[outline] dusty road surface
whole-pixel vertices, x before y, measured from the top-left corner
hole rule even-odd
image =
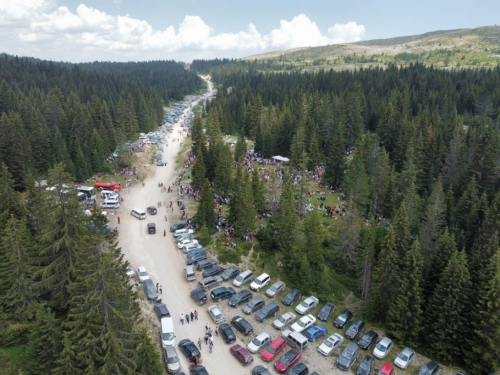
[[[163,203],[171,200],[174,204],[174,213],[178,217],[178,210],[176,202],[176,190],[171,193],[161,192],[158,183],[171,186],[179,172],[174,170],[175,159],[180,149],[180,144],[185,138],[186,134],[179,135],[180,126],[178,122],[166,141],[168,148],[164,144],[163,160],[168,162],[167,166],[153,166],[151,172],[145,180],[145,186],[138,184],[130,188],[128,193],[123,193],[124,201],[118,211],[122,223],[117,223],[116,215],[111,217],[110,225],[119,229],[119,243],[126,258],[136,272],[139,266],[146,266],[153,282],[162,285],[163,292],[160,297],[167,306],[174,320],[176,335],[176,344],[183,339],[189,339],[196,343],[199,337],[203,340],[206,322],[214,329],[215,325],[207,312],[207,307],[212,304],[209,296],[209,303],[199,307],[189,296],[190,291],[196,287],[197,281],[186,282],[183,273],[186,255],[178,249],[169,230],[172,213]],[[209,353],[208,347],[203,342],[202,349],[203,364],[211,375],[250,375],[253,367],[260,364],[268,368],[274,373],[273,363],[264,363],[257,354],[253,355],[254,363],[247,367],[243,367],[230,354],[229,349],[230,345],[225,344],[220,337],[215,337],[213,353]],[[341,372],[334,366],[334,358],[323,358],[316,349],[323,340],[318,342],[311,345],[304,354],[303,360],[309,367],[311,373],[314,369],[323,375]],[[133,208],[145,209],[150,205],[156,206],[158,201],[162,202],[157,215],[147,215],[146,220],[139,220],[129,214]],[[272,318],[264,325],[255,321],[253,317],[245,316],[254,327],[255,334],[266,330],[274,340],[280,333],[271,327]],[[238,314],[244,316],[240,308],[231,310],[225,300],[219,304],[228,324],[232,316]],[[199,314],[199,320],[181,325],[180,316],[196,309]],[[256,335],[244,338],[239,332],[235,331],[238,338],[236,342],[245,346]],[[183,371],[189,374],[189,366],[185,357],[178,351]],[[156,234],[147,234],[147,225],[151,222],[156,223]],[[201,279],[201,273],[197,272],[197,280]],[[159,333],[156,342],[160,346]],[[168,222],[165,221],[165,214],[168,214]],[[229,282],[222,285],[230,286]]]

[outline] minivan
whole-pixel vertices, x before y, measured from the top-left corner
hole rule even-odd
[[[172,317],[164,317],[162,318],[161,319],[161,339],[162,345],[164,348],[168,346],[171,346],[175,344],[175,335],[173,319]]]
[[[206,250],[203,248],[198,248],[193,250],[192,250],[187,253],[187,265],[191,265],[196,263],[199,261],[207,258],[206,254]]]
[[[189,281],[196,280],[196,276],[194,267],[193,265],[189,265],[184,268],[186,280]]]
[[[267,288],[266,295],[269,297],[273,298],[280,293],[285,290],[286,286],[286,284],[282,281],[276,281],[268,290]]]
[[[259,311],[257,313],[255,317],[257,321],[262,322],[268,318],[276,315],[279,311],[280,307],[276,302],[272,301],[266,305]]]
[[[233,285],[237,287],[239,287],[253,280],[254,275],[252,271],[248,270],[246,270],[238,275],[233,281]]]
[[[211,296],[214,302],[219,302],[224,299],[228,299],[232,297],[236,292],[235,291],[232,287],[220,287],[213,290],[212,289]]]
[[[116,202],[117,203],[108,202],[104,202],[99,205],[99,208],[104,209],[116,209],[120,207],[120,203]]]
[[[146,279],[144,280],[143,281],[143,288],[148,300],[153,300],[153,301],[157,299],[158,295],[156,288],[152,280],[150,279]]]
[[[184,251],[183,252],[187,254],[188,253],[193,250],[200,248],[201,248],[201,246],[196,240],[196,243],[191,243],[185,246],[183,246],[180,248]]]
[[[261,309],[265,304],[264,298],[260,297],[255,297],[249,301],[243,308],[242,311],[246,314],[251,314],[256,311]]]
[[[301,334],[297,332],[288,329],[283,331],[281,335],[285,340],[291,347],[296,348],[302,351],[306,349],[309,344],[309,342],[307,338]]]
[[[222,285],[221,284],[223,279],[219,276],[210,276],[199,281],[198,284],[199,288],[203,291],[206,291],[216,286]]]
[[[134,209],[132,210],[131,211],[131,215],[141,220],[146,218],[146,212],[140,209]]]
[[[119,197],[109,197],[111,198],[106,198],[104,199],[104,203],[115,203],[115,204],[120,202]]]

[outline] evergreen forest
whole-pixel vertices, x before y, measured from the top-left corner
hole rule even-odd
[[[194,219],[200,226],[215,227],[217,219],[213,210],[213,193],[230,197],[227,221],[241,236],[257,231],[258,247],[267,254],[283,262],[287,283],[300,289],[304,295],[314,293],[327,302],[337,280],[347,280],[362,304],[362,318],[384,329],[400,346],[409,346],[444,364],[464,366],[470,374],[485,374],[498,370],[500,354],[500,191],[500,66],[493,69],[448,71],[416,64],[402,68],[394,66],[349,72],[321,71],[317,73],[298,73],[264,72],[245,63],[212,64],[205,61],[200,67],[212,67],[210,73],[218,88],[217,99],[206,104],[206,119],[195,118],[192,129],[193,149],[197,158],[192,173],[192,185],[200,193],[200,204]],[[318,210],[304,215],[305,177],[321,173],[321,187],[345,193],[346,211],[340,220],[325,219]],[[290,158],[290,168],[285,168],[278,201],[265,187],[256,167],[247,173],[248,164],[240,163],[246,151],[245,138],[254,141],[254,151],[263,158],[279,155]],[[223,142],[223,134],[238,135],[238,141],[233,151]],[[256,215],[271,210],[273,217],[259,226]]]

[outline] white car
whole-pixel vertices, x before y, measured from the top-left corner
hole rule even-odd
[[[310,314],[303,317],[296,322],[291,326],[291,330],[299,333],[310,327],[316,322],[316,318],[312,315]]]
[[[295,320],[296,316],[296,315],[290,312],[289,312],[282,315],[281,316],[273,322],[273,326],[277,329],[281,329],[290,324]]]
[[[271,338],[269,334],[265,332],[263,332],[253,339],[247,346],[248,351],[252,353],[256,353],[266,346],[271,343]]]
[[[174,237],[177,237],[184,234],[192,234],[194,233],[193,229],[182,228],[184,229],[179,229],[177,230],[173,233]]]
[[[265,286],[270,282],[270,277],[268,274],[264,273],[263,273],[253,281],[250,285],[250,289],[255,290],[253,291],[258,291]]]
[[[217,305],[213,305],[207,308],[210,315],[216,324],[218,324],[224,321],[225,319],[224,315],[221,312],[218,306]]]
[[[415,356],[415,351],[407,347],[401,351],[397,356],[394,361],[395,366],[396,366],[402,369],[406,369],[410,363],[414,360]]]
[[[140,282],[144,282],[143,281],[150,278],[148,273],[145,267],[142,266],[138,268],[138,277]]]
[[[330,356],[332,352],[338,348],[342,343],[344,341],[344,337],[337,333],[334,333],[334,334],[327,338],[320,346],[318,350],[322,355],[326,356]]]
[[[126,275],[130,278],[134,277],[135,275],[135,273],[129,266],[126,270]]]
[[[318,298],[314,297],[315,296],[311,296],[309,297],[308,297],[297,306],[295,310],[298,313],[302,315],[306,314],[312,309],[317,306],[319,302]]]
[[[190,245],[197,245],[200,243],[197,240],[193,239],[187,239],[180,241],[177,245],[179,249],[181,249]]]
[[[384,337],[378,342],[373,350],[373,354],[375,358],[381,359],[385,358],[392,348],[393,344],[392,340],[386,337]]]

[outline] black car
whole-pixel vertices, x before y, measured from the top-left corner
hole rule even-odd
[[[282,303],[287,306],[288,306],[292,305],[295,301],[301,297],[301,293],[300,290],[296,289],[294,289],[287,293],[282,300]]]
[[[271,372],[263,366],[261,365],[257,365],[259,366],[255,366],[252,370],[252,375],[271,375]]]
[[[207,297],[204,292],[200,289],[195,289],[191,291],[190,295],[193,300],[199,305],[202,305],[206,303],[207,301]]]
[[[366,355],[361,361],[358,366],[356,370],[356,375],[368,375],[372,374],[375,364],[375,360],[372,356]]]
[[[251,324],[245,319],[239,316],[234,316],[231,320],[231,324],[239,331],[246,336],[247,336],[253,332],[253,328]]]
[[[379,335],[375,331],[371,330],[370,330],[363,335],[358,342],[358,346],[362,349],[368,349],[378,341]]]
[[[204,366],[198,365],[190,369],[190,375],[209,375],[209,374],[205,368]],[[177,375],[179,375],[178,373]]]
[[[156,227],[155,223],[149,223],[147,224],[148,234],[155,234],[156,232]]]
[[[148,208],[147,206],[147,213],[153,215],[157,214],[157,208],[153,206],[149,206]]]
[[[229,299],[229,305],[232,307],[236,307],[252,299],[253,295],[250,291],[249,289],[244,289],[239,292],[233,296]]]
[[[308,368],[304,363],[300,362],[298,363],[286,371],[285,375],[307,375],[308,373]]]
[[[209,268],[213,267],[219,262],[215,259],[206,259],[199,261],[196,265],[198,271]]]
[[[153,309],[156,314],[160,320],[164,317],[169,317],[171,316],[168,309],[166,305],[162,303],[158,303],[156,304],[155,304]]]
[[[224,270],[222,267],[218,266],[214,267],[212,267],[205,270],[202,274],[203,278],[209,277],[212,276],[220,275]]]
[[[232,266],[224,271],[221,275],[221,276],[224,281],[227,281],[236,277],[240,272],[239,268],[235,266]]]
[[[352,340],[354,340],[357,336],[363,329],[365,325],[365,323],[361,320],[357,320],[348,328],[345,334],[346,337]]]
[[[225,343],[230,344],[236,341],[236,337],[234,333],[234,332],[229,324],[225,323],[224,323],[219,326],[219,332]]]
[[[201,358],[201,354],[199,350],[195,344],[191,341],[188,339],[184,339],[179,342],[178,346],[180,350],[186,357],[190,363],[192,362],[195,357],[197,361]]]
[[[318,319],[322,321],[327,321],[336,309],[336,305],[330,302],[327,302],[322,308],[318,314]]]
[[[183,221],[173,224],[170,228],[170,232],[175,232],[176,230],[185,228],[187,226],[187,222]]]
[[[432,360],[426,364],[420,367],[420,368],[416,375],[438,375],[440,371],[440,366],[436,361]]]
[[[350,310],[346,310],[340,314],[335,320],[333,323],[335,327],[342,329],[352,320],[353,316],[352,312],[348,311]]]
[[[354,343],[351,343],[347,345],[347,347],[342,351],[341,355],[337,358],[336,363],[337,367],[338,367],[342,370],[346,371],[350,369],[350,367],[354,364],[357,359],[359,355],[360,351],[359,347]]]

